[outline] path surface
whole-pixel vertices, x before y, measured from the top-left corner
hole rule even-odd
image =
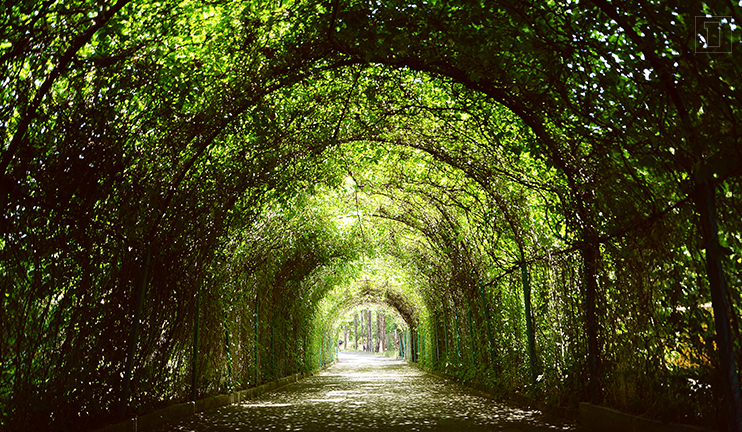
[[[158,431],[191,431],[195,432],[232,431],[491,431],[536,432],[578,430],[573,426],[548,420],[537,411],[527,411],[507,406],[478,395],[475,391],[420,371],[402,361],[364,353],[341,353],[338,363],[321,373],[262,396],[256,399],[194,416],[179,423],[158,429]]]

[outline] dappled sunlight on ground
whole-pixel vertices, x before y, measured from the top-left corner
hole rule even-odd
[[[422,372],[402,361],[364,353],[340,353],[340,362],[324,372],[254,400],[202,414],[158,430],[163,431],[341,431],[382,430],[427,431],[482,431],[486,430],[536,432],[576,430],[574,426],[546,420],[538,411],[530,411],[509,407],[478,395],[472,390]]]

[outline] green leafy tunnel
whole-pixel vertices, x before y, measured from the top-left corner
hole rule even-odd
[[[89,430],[174,403],[247,388],[301,371],[307,372],[331,361],[344,320],[357,309],[379,304],[404,333],[407,359],[502,395],[522,394],[569,408],[584,400],[663,420],[742,431],[740,389],[742,288],[742,73],[737,4],[709,1],[612,3],[607,0],[490,2],[452,0],[138,1],[99,2],[74,0],[4,2],[0,28],[0,209],[0,430]],[[702,31],[710,22],[718,27],[718,41]]]

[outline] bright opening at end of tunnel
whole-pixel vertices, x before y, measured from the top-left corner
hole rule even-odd
[[[317,312],[317,322],[328,323],[328,329],[338,342],[338,349],[381,353],[390,356],[404,356],[405,336],[409,334],[409,329],[418,327],[425,314],[425,308],[421,293],[416,288],[414,276],[404,269],[399,260],[389,256],[378,258],[365,257],[357,262],[357,272],[354,278],[331,289],[320,302]]]

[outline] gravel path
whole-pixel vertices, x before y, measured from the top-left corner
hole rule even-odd
[[[510,407],[478,395],[475,391],[420,371],[404,362],[370,354],[341,352],[339,362],[321,373],[253,400],[204,413],[158,430],[163,432],[178,431],[208,432],[217,431],[492,431],[536,432],[577,430],[575,426],[548,420],[537,411],[528,411]]]

